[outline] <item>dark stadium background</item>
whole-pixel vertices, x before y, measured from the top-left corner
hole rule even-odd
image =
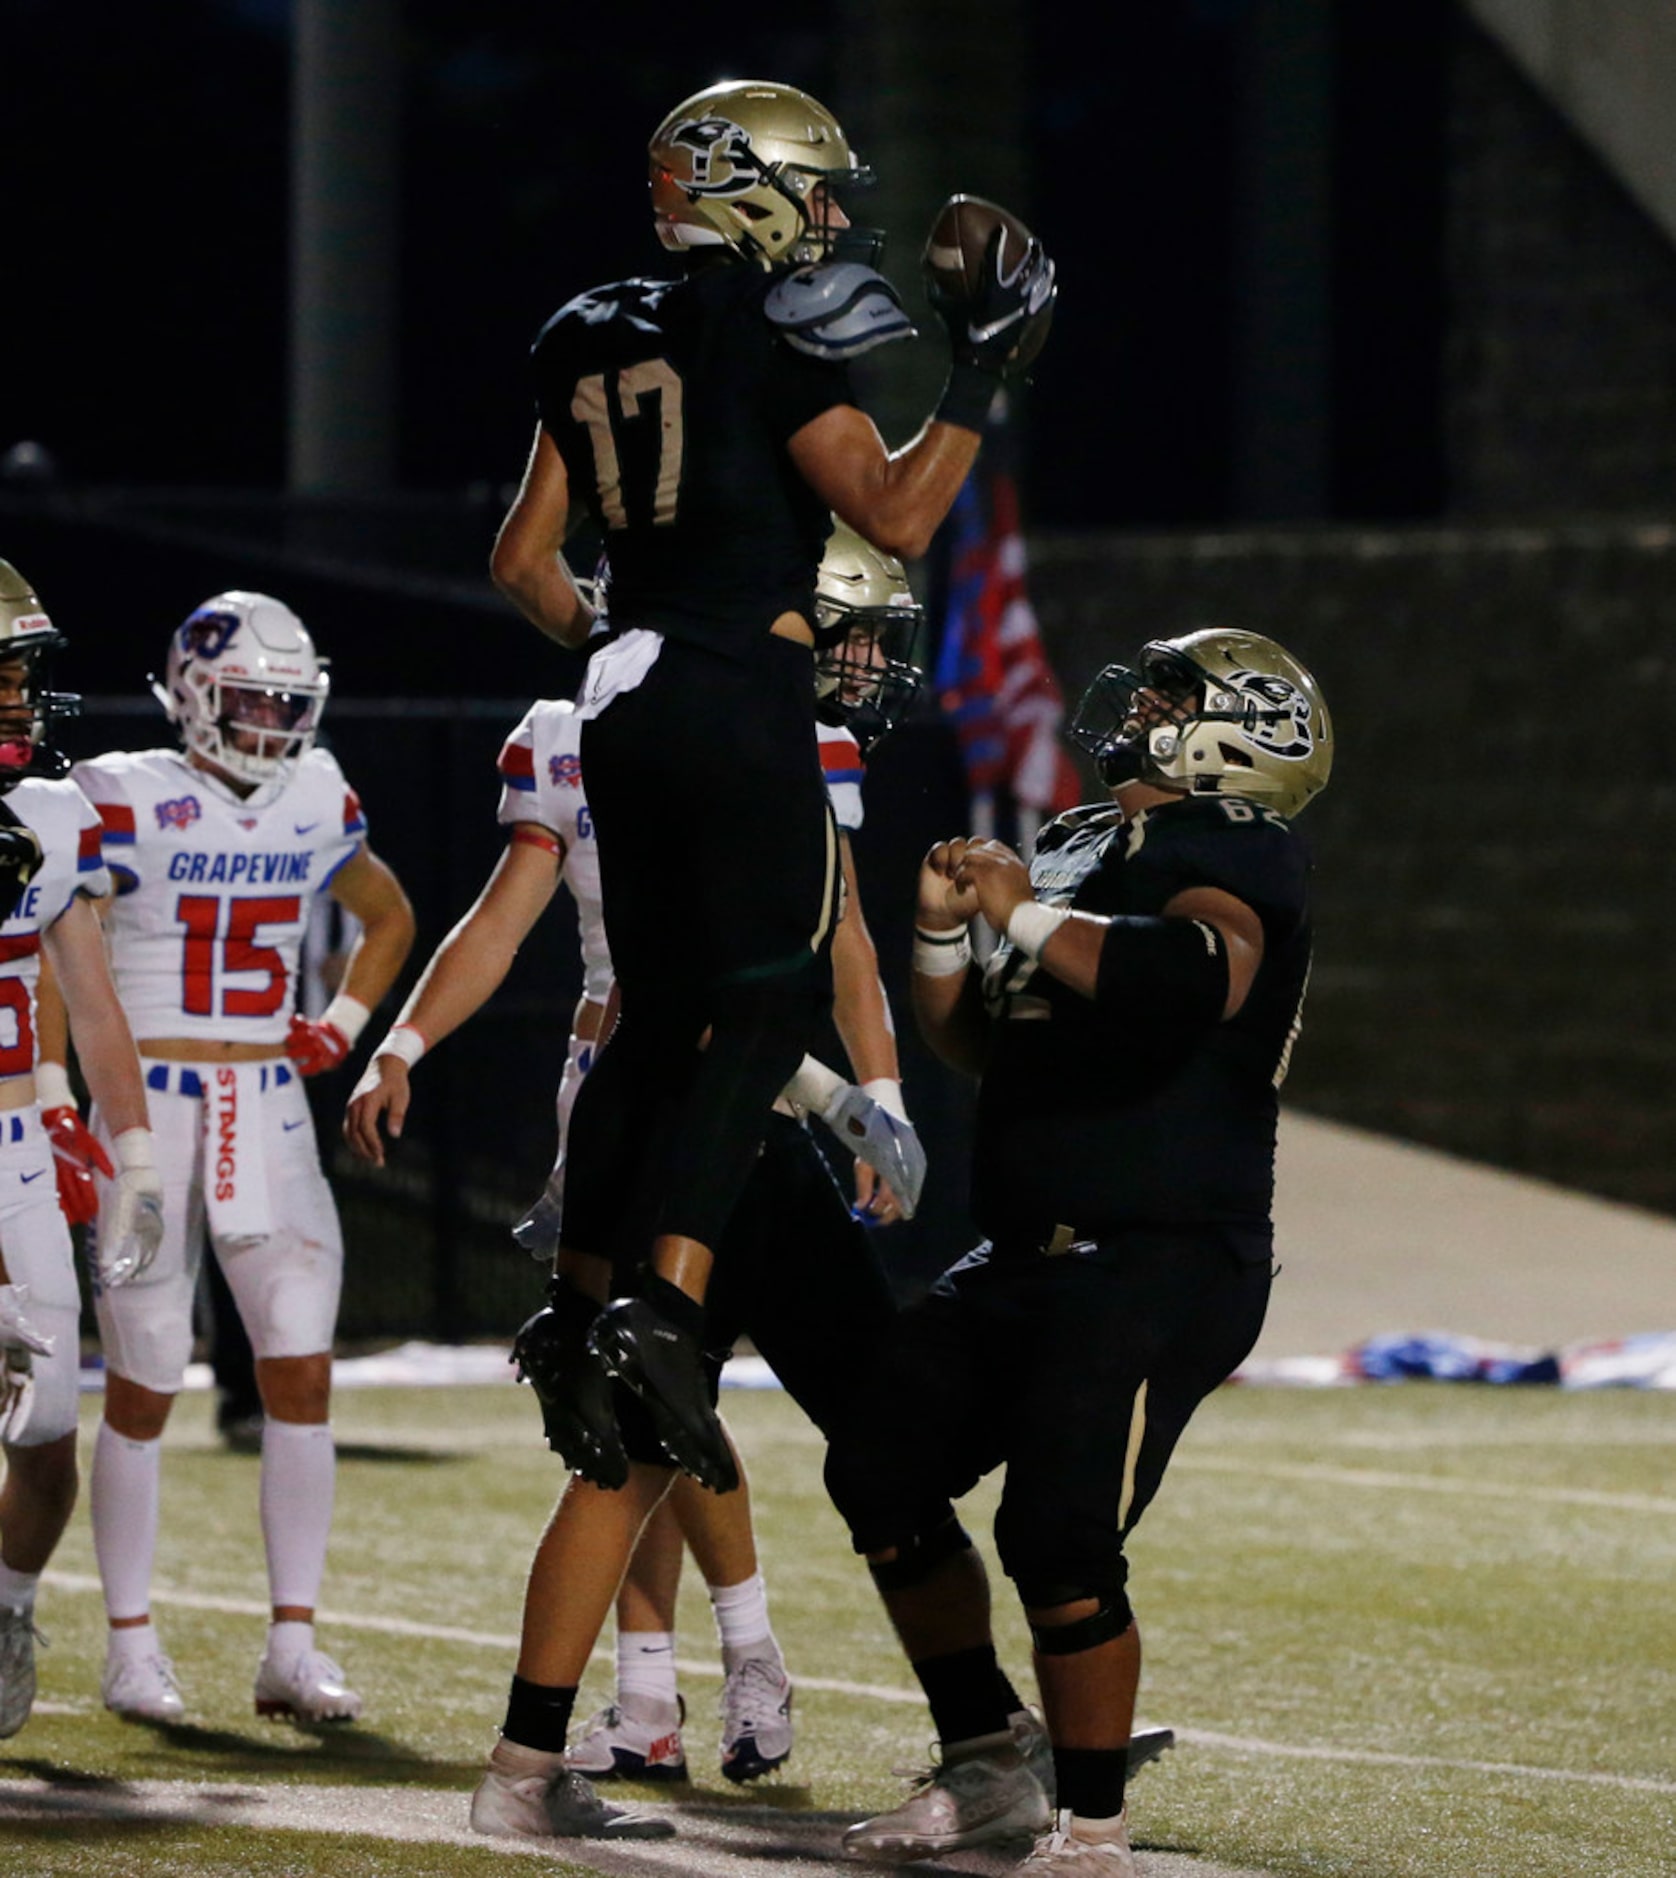
[[[1136,639],[1216,617],[1274,632],[1317,667],[1339,719],[1339,771],[1308,824],[1320,859],[1321,948],[1290,1097],[1318,1112],[1673,1211],[1676,1020],[1664,996],[1676,775],[1670,749],[1676,488],[1676,266],[1668,238],[1457,0],[1133,0],[1089,20],[1070,0],[836,0],[772,14],[403,0],[391,92],[400,121],[390,463],[376,487],[287,492],[290,8],[280,0],[176,0],[166,6],[10,0],[0,24],[7,97],[0,449],[33,440],[0,475],[0,551],[26,569],[75,643],[64,677],[95,699],[76,749],[152,739],[160,721],[123,714],[189,606],[228,584],[274,590],[304,614],[335,663],[330,734],[420,912],[419,966],[493,862],[493,750],[532,695],[568,692],[576,672],[491,594],[485,555],[529,441],[525,348],[551,308],[585,284],[656,266],[640,167],[646,134],[676,99],[721,75],[775,75],[829,100],[880,173],[888,268],[917,312],[917,250],[934,203],[961,187],[1018,205],[1059,259],[1063,303],[1018,435],[1033,602],[1067,691]],[[345,1334],[483,1334],[514,1323],[533,1285],[502,1224],[541,1179],[576,961],[563,912],[533,939],[501,999],[419,1073],[416,1123],[388,1177],[334,1168],[353,1248]],[[932,707],[879,753],[859,855],[869,915],[903,1019],[908,897],[918,853],[966,817],[957,749]],[[960,1246],[963,1096],[927,1063],[903,1025],[909,1096],[934,1155],[924,1219],[889,1240],[905,1286]],[[893,442],[935,392],[941,348],[932,339],[868,377],[868,394]],[[730,837],[672,803],[672,838]],[[327,1144],[348,1077],[316,1084]],[[1608,724],[1579,714],[1579,685],[1613,692]]]

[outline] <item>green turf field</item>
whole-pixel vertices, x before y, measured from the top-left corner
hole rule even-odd
[[[1182,1745],[1133,1789],[1132,1820],[1141,1853],[1171,1851],[1298,1877],[1669,1878],[1676,1857],[1676,1398],[1407,1385],[1342,1391],[1224,1390],[1205,1407],[1133,1546],[1133,1592],[1147,1646],[1142,1717],[1176,1726]],[[343,1462],[321,1637],[368,1699],[362,1725],[316,1736],[255,1721],[249,1691],[263,1632],[255,1463],[219,1448],[203,1396],[184,1398],[169,1436],[156,1611],[193,1723],[171,1732],[117,1723],[98,1704],[103,1625],[85,1516],[78,1515],[41,1599],[40,1705],[27,1729],[0,1747],[0,1780],[52,1779],[67,1811],[49,1822],[0,1817],[0,1871],[57,1874],[482,1873],[523,1869],[484,1849],[336,1838],[333,1787],[459,1789],[458,1819],[502,1707],[528,1554],[560,1476],[540,1442],[530,1394],[512,1388],[344,1392],[336,1407]],[[800,1687],[798,1747],[787,1770],[740,1796],[715,1771],[713,1632],[701,1586],[684,1587],[680,1639],[694,1785],[650,1797],[840,1813],[879,1810],[901,1794],[891,1770],[926,1758],[924,1710],[854,1685],[908,1693],[909,1676],[820,1488],[817,1439],[783,1396],[730,1392],[723,1405],[749,1463],[777,1629]],[[322,1812],[316,1835],[124,1820],[121,1782],[314,1783]],[[1028,1677],[1023,1628],[998,1583],[1000,1637],[1015,1674]],[[986,1540],[991,1494],[967,1503],[968,1524]],[[78,1793],[115,1807],[95,1822],[78,1816]],[[584,1706],[607,1693],[603,1661],[582,1693]]]

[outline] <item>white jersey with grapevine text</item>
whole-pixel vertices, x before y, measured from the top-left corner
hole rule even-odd
[[[584,995],[593,1002],[604,1003],[613,975],[605,933],[594,830],[587,806],[579,752],[582,725],[570,700],[541,700],[534,705],[503,746],[497,765],[503,783],[497,818],[504,825],[532,823],[557,834],[565,843],[563,878],[577,903],[584,971]],[[824,774],[838,829],[850,835],[862,825],[862,756],[853,735],[841,727],[817,725]]]
[[[113,977],[135,1038],[179,1038],[262,1044],[283,1044],[297,999],[298,958],[314,898],[365,842],[365,821],[357,798],[331,754],[317,749],[304,756],[277,793],[243,801],[174,751],[116,752],[75,765],[73,776],[97,808],[103,825],[103,850],[117,893],[106,922]]]

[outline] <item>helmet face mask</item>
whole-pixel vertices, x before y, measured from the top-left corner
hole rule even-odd
[[[871,185],[873,173],[855,161],[840,126],[823,105],[794,87],[767,82],[733,81],[713,86],[678,105],[653,134],[649,148],[651,197],[659,240],[670,250],[725,248],[765,269],[838,259],[876,263],[883,236],[849,227],[844,205],[850,191]]]
[[[837,520],[818,574],[815,612],[817,717],[824,722],[848,727],[865,754],[899,721],[924,680],[919,658],[924,611],[912,595],[902,563],[874,547]]]
[[[49,658],[67,643],[46,614],[30,586],[10,564],[0,560],[0,795],[10,790],[27,775],[54,777],[64,774],[70,763],[52,743],[55,721],[80,714],[81,697],[48,689]]]
[[[218,595],[196,610],[171,639],[164,684],[153,686],[191,755],[236,785],[259,786],[282,779],[313,746],[329,690],[329,677],[306,629],[290,609],[265,595],[236,591]]]
[[[1332,731],[1325,702],[1311,674],[1277,643],[1258,634],[1231,629],[1208,629],[1148,643],[1133,666],[1108,665],[1086,692],[1070,727],[1071,739],[1092,755],[1108,788],[1137,781],[1174,792],[1239,797],[1269,805],[1285,816],[1295,815],[1327,783],[1332,763]]]

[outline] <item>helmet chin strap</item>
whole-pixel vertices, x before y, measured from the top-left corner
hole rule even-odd
[[[1101,753],[1097,760],[1097,768],[1104,785],[1111,788],[1143,779],[1144,768],[1147,752],[1137,743],[1127,741]]]

